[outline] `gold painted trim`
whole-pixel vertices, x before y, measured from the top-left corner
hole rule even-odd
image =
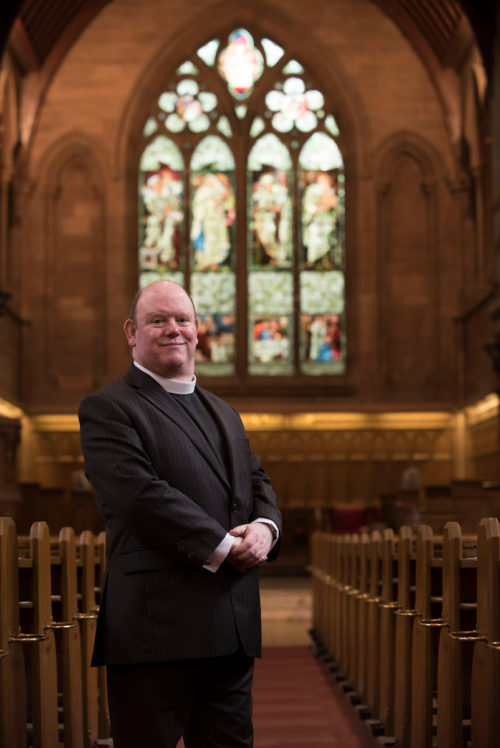
[[[454,429],[454,414],[447,412],[368,413],[318,413],[281,414],[251,413],[242,413],[241,416],[246,429],[250,431],[305,431],[324,430],[328,431],[353,430],[403,430]]]
[[[51,414],[49,415],[37,415],[30,418],[33,429],[37,432],[79,432],[79,422],[77,414]]]
[[[466,408],[465,409],[467,420],[470,425],[474,425],[498,417],[500,398],[496,393],[492,393],[487,396],[473,405]]]
[[[18,407],[0,397],[0,415],[9,418],[16,419],[20,419],[23,417],[24,413],[21,408]]]

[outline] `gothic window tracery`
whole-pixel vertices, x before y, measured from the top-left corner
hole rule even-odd
[[[236,29],[226,37],[211,40],[185,59],[161,90],[143,125],[144,144],[139,166],[139,278],[141,287],[157,279],[171,279],[191,290],[200,321],[197,372],[210,376],[249,377],[343,375],[346,362],[344,258],[344,167],[337,124],[326,98],[302,64],[271,39],[254,37],[247,29]]]

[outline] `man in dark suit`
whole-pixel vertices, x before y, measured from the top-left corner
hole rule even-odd
[[[240,417],[231,406],[197,385],[194,374],[197,322],[193,302],[181,286],[166,280],[152,283],[136,295],[124,330],[135,359],[125,376],[82,400],[79,414],[86,473],[96,490],[96,500],[106,522],[107,562],[92,664],[107,665],[109,706],[115,748],[174,748],[182,734],[186,748],[235,748],[252,746],[251,691],[254,657],[259,656],[261,646],[258,565],[265,560],[272,560],[278,553],[281,519],[270,481],[249,446]]]

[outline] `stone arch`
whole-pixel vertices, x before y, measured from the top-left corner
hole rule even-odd
[[[138,78],[124,109],[118,133],[113,170],[125,178],[126,204],[132,207],[126,217],[126,264],[131,270],[127,281],[131,294],[136,288],[137,242],[137,175],[145,119],[166,80],[186,58],[186,51],[195,50],[212,38],[221,36],[239,27],[247,28],[253,35],[271,38],[302,62],[327,98],[338,122],[340,132],[339,143],[345,163],[345,178],[350,187],[346,192],[345,230],[347,254],[357,254],[355,227],[358,222],[360,180],[371,144],[370,119],[355,84],[336,57],[316,45],[311,40],[300,35],[296,26],[287,15],[274,9],[272,14],[264,3],[253,4],[251,10],[243,7],[231,8],[221,2],[217,7],[199,12],[188,30],[174,40],[169,39]],[[355,336],[356,318],[350,320],[347,301],[347,325]]]
[[[384,388],[397,400],[411,398],[418,390],[432,399],[439,396],[442,378],[442,326],[440,297],[442,278],[439,250],[443,216],[440,205],[446,172],[442,159],[431,144],[410,132],[401,132],[381,144],[375,155],[376,215],[377,294],[378,302],[378,362]]]
[[[338,59],[318,48],[310,40],[299,35],[291,18],[275,9],[271,14],[267,3],[254,2],[251,9],[243,7],[230,8],[221,0],[217,6],[200,11],[184,34],[177,37],[174,42],[168,38],[164,46],[139,78],[126,105],[117,140],[115,166],[120,173],[138,160],[144,117],[166,77],[186,58],[186,50],[195,50],[211,38],[225,34],[241,26],[256,34],[270,37],[303,62],[314,75],[322,89],[328,94],[339,116],[339,128],[345,135],[341,150],[346,157],[346,162],[355,161],[354,169],[360,160],[361,151],[370,147],[369,117],[352,81]]]
[[[42,166],[32,181],[32,210],[29,228],[32,239],[29,246],[30,264],[35,271],[24,281],[30,289],[32,327],[39,349],[38,361],[43,364],[47,375],[42,382],[31,381],[29,389],[37,396],[73,402],[77,396],[95,388],[101,383],[105,365],[105,326],[107,265],[106,236],[106,182],[105,163],[99,150],[91,140],[78,133],[72,133],[51,146],[41,161]],[[36,392],[38,387],[47,387],[47,393]]]

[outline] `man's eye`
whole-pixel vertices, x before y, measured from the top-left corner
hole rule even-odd
[[[156,318],[151,321],[152,326],[153,325],[156,326],[160,326],[163,324],[163,320],[159,318]]]

